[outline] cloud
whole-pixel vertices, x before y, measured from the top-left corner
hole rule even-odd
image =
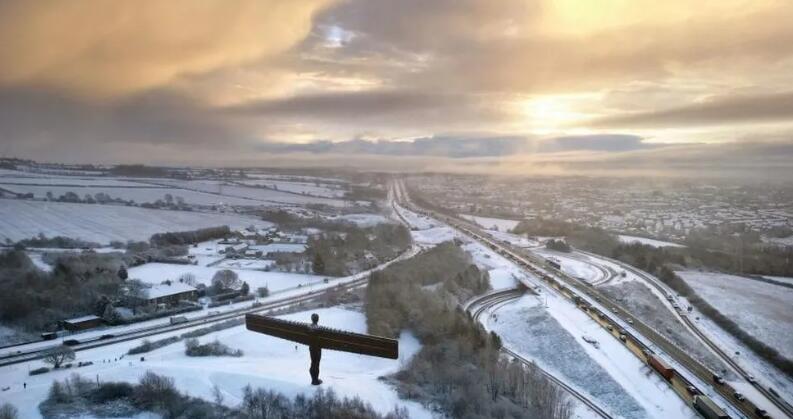
[[[108,2],[100,0],[42,1],[11,0],[0,2],[0,71],[0,85],[25,85],[49,86],[91,96],[119,95],[163,85],[179,77],[246,63],[284,52],[305,37],[311,29],[313,15],[329,4],[329,0],[211,0],[196,2],[189,0],[141,0],[130,2]]]
[[[25,156],[52,160],[81,161],[116,161],[136,158],[143,162],[156,155],[161,158],[191,156],[230,148],[234,149],[251,139],[250,127],[218,117],[215,111],[179,94],[163,91],[149,92],[104,104],[78,100],[64,94],[58,95],[38,89],[13,88],[0,90],[0,154]]]
[[[788,121],[793,121],[793,91],[775,94],[763,95],[720,96],[700,103],[663,110],[611,116],[592,121],[589,125],[599,127],[664,127],[693,126]]]

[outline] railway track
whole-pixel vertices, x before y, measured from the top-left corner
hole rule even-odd
[[[597,310],[608,322],[622,329],[622,334],[627,336],[640,352],[635,354],[642,359],[644,352],[653,353],[653,349],[648,346],[626,329],[632,329],[660,349],[704,383],[710,383],[713,390],[731,404],[733,408],[749,418],[760,418],[755,405],[748,400],[739,400],[734,396],[735,391],[728,385],[713,385],[713,373],[682,350],[651,328],[590,286],[582,285],[581,281],[556,270],[549,272],[544,266],[542,259],[535,255],[525,254],[495,240],[485,237],[478,227],[466,221],[437,214],[432,211],[418,210],[423,214],[430,214],[437,219],[445,219],[452,227],[481,242],[541,278],[552,283],[556,281],[552,277],[560,278],[564,285],[558,283],[554,285],[560,293],[571,299],[580,295],[586,296],[590,305],[601,305],[607,310]],[[774,398],[768,399],[789,417],[793,417],[782,402]],[[678,391],[682,398],[690,402],[691,396]],[[681,375],[680,379],[689,384],[693,385],[690,380]],[[613,313],[617,318],[610,317],[607,312]],[[409,199],[404,200],[410,205]],[[407,194],[403,191],[402,196]]]
[[[562,380],[538,366],[530,360],[524,357],[512,350],[502,345],[501,352],[520,362],[527,367],[535,369],[552,382],[561,388],[601,417],[607,419],[612,419],[613,417],[610,413],[598,405],[586,395],[567,384]],[[465,307],[475,321],[479,321],[480,317],[487,311],[507,302],[513,301],[521,297],[525,292],[525,290],[517,289],[509,289],[488,294],[476,298],[467,303]]]

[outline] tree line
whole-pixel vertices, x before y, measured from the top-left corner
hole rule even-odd
[[[372,274],[366,293],[365,307],[369,333],[396,338],[402,330],[411,330],[424,345],[404,369],[392,377],[402,397],[421,401],[453,418],[520,418],[524,417],[567,418],[571,416],[570,405],[565,394],[532,368],[526,368],[520,363],[509,361],[500,356],[500,340],[497,335],[487,332],[459,308],[459,302],[486,291],[489,287],[488,275],[476,267],[462,249],[451,243],[445,243],[405,261],[398,262],[381,271]]]

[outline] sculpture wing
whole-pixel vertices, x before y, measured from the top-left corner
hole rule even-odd
[[[308,345],[314,342],[325,349],[348,352],[393,359],[398,359],[398,341],[393,339],[338,330],[321,326],[312,328],[309,324],[278,319],[273,317],[253,314],[246,314],[246,329],[253,331]]]

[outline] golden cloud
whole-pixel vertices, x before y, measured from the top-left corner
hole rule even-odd
[[[311,29],[313,16],[333,0],[171,0],[104,1],[100,0],[32,1],[20,0],[0,3],[0,85],[33,85],[59,88],[89,96],[113,96],[158,86],[185,75],[198,74],[254,61],[284,52],[305,37]]]

